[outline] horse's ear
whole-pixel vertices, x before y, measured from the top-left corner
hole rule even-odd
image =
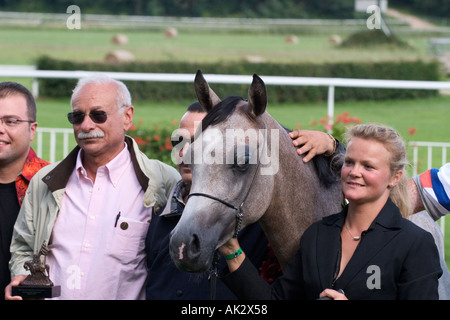
[[[251,108],[256,116],[258,116],[265,112],[267,104],[267,96],[266,87],[262,79],[258,75],[254,74],[252,83],[249,89],[248,98],[248,103]]]
[[[194,84],[196,94],[199,102],[205,111],[208,112],[220,102],[221,100],[209,86],[202,73],[201,70],[198,70],[195,77]]]

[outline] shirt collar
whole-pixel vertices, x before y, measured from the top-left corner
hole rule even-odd
[[[397,229],[401,227],[401,221],[402,217],[398,208],[392,201],[389,197],[384,206],[374,220],[368,230],[369,230],[375,227],[375,225],[379,225],[387,229]],[[324,223],[328,225],[333,225],[342,229],[347,215],[348,209],[348,205],[346,205],[340,213],[329,216],[323,218]]]
[[[19,176],[22,176],[25,180],[30,181],[31,179],[38,170],[47,164],[49,164],[49,162],[43,160],[38,158],[34,150],[30,147],[23,169],[19,174]]]
[[[160,216],[170,217],[180,215],[182,214],[182,211],[186,205],[183,199],[183,195],[187,192],[188,185],[180,179],[172,189],[171,194],[164,209],[161,213]]]
[[[124,147],[118,155],[105,165],[98,168],[97,175],[98,172],[103,170],[108,176],[110,180],[114,187],[116,187],[120,179],[126,170],[127,166],[131,164],[131,158],[125,143],[124,142]],[[76,164],[75,168],[79,178],[82,176],[85,178],[88,178],[84,167],[82,161],[82,154],[83,150],[80,149],[77,156]]]

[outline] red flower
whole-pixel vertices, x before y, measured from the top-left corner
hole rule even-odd
[[[409,135],[413,135],[417,132],[417,128],[416,127],[412,127],[408,129],[408,131]]]
[[[138,146],[142,146],[146,144],[145,140],[141,139],[143,138],[138,137],[134,137],[134,139],[138,145]]]
[[[352,117],[351,119],[353,120],[351,121],[357,124],[360,124],[361,123],[361,119],[356,117]]]

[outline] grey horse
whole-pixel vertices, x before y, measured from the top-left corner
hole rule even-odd
[[[172,232],[170,243],[170,255],[179,269],[191,272],[203,272],[210,267],[215,250],[236,234],[241,227],[259,221],[269,241],[282,268],[289,262],[298,249],[300,238],[305,229],[320,218],[340,211],[343,199],[340,183],[340,172],[331,170],[330,160],[320,156],[305,164],[298,155],[286,130],[266,112],[267,96],[265,84],[259,76],[255,75],[248,92],[248,102],[239,97],[229,97],[222,100],[213,92],[200,70],[194,79],[195,89],[199,102],[208,113],[196,133],[195,138],[187,153],[191,161],[192,183],[189,199],[179,222]]]

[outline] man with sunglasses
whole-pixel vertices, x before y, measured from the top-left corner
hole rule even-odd
[[[189,165],[182,162],[177,166],[182,178],[175,186],[164,210],[153,217],[149,230],[146,243],[147,251],[148,279],[146,287],[146,297],[150,300],[207,300],[212,297],[222,300],[236,299],[235,295],[220,281],[210,281],[210,271],[203,274],[195,275],[178,270],[170,257],[168,248],[170,239],[170,233],[176,225],[181,216],[188,199],[192,178],[192,174]],[[261,266],[263,262],[276,270],[270,277],[276,277],[280,271],[279,266],[274,258],[271,265],[269,260],[265,260],[268,253],[268,242],[260,226],[256,223],[245,228],[238,235],[239,240],[243,247],[247,248],[250,258],[257,266]],[[206,114],[199,103],[196,102],[190,105],[180,121],[179,128],[187,135],[172,137],[172,143],[180,153],[178,157],[182,158],[193,140],[194,134]],[[218,270],[226,265],[224,258],[218,255]]]
[[[145,238],[152,215],[165,205],[170,191],[180,176],[174,168],[155,160],[148,159],[139,149],[135,141],[124,134],[132,125],[134,110],[129,92],[123,82],[100,76],[80,80],[73,92],[71,100],[72,111],[68,115],[68,120],[72,123],[77,146],[65,159],[41,170],[32,181],[14,229],[14,239],[11,245],[12,256],[10,265],[13,278],[5,293],[7,299],[18,299],[22,297],[11,297],[11,286],[19,284],[25,277],[24,263],[46,242],[50,250],[45,261],[50,267],[50,279],[57,285],[61,286],[61,299],[121,299],[132,300],[145,298],[145,282],[147,275],[145,260]]]
[[[36,104],[31,92],[21,84],[14,82],[0,82],[0,89],[0,203],[0,287],[0,299],[4,299],[4,289],[11,279],[8,264],[10,257],[10,247],[14,225],[30,180],[39,169],[50,163],[39,158],[30,146],[35,134],[37,126],[36,117]]]

